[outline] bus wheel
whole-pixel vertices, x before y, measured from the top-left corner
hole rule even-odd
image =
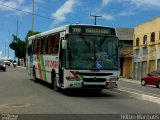
[[[52,88],[53,90],[58,91],[59,91],[59,87],[57,86],[57,82],[56,78],[55,71],[53,72],[52,70],[51,78],[52,84],[51,82]]]
[[[36,74],[35,67],[33,67],[33,76],[34,82],[37,82],[38,78],[37,80]]]

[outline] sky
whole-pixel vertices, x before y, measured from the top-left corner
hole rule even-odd
[[[90,15],[100,15],[101,17],[97,19],[97,24],[100,25],[109,26],[117,28],[132,28],[138,25],[160,16],[160,0],[35,0],[35,12],[34,27],[34,31],[43,32],[54,28],[60,26],[68,24],[78,23],[83,24],[94,24],[94,18]],[[8,56],[8,52],[11,58],[15,57],[14,56],[14,51],[8,48],[9,43],[12,42],[13,38],[12,35],[17,34],[20,39],[24,40],[26,35],[28,31],[32,29],[32,0],[0,0],[0,57]]]

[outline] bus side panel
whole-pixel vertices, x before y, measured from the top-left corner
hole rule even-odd
[[[34,63],[33,61],[36,71],[36,77],[40,79],[41,80],[43,80],[49,83],[51,83],[51,74],[52,70],[55,70],[58,75],[58,67],[59,65],[58,60],[58,56],[46,55],[35,55],[34,58]]]

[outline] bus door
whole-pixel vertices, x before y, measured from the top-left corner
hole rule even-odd
[[[64,50],[62,48],[62,41],[64,38],[64,34],[66,33],[62,32],[60,35],[60,43],[59,52],[60,50],[59,55],[59,80],[60,86],[63,86],[64,80],[63,76],[64,70]]]
[[[33,56],[34,52],[35,40],[32,40],[31,49],[32,47],[30,57],[30,66],[29,64],[30,68],[31,75],[33,75]]]
[[[32,53],[33,44],[32,40],[30,40],[28,45],[27,58],[27,64],[28,72],[31,76],[33,72],[33,70],[32,72],[33,62],[33,51]]]
[[[63,52],[64,54],[63,50],[64,51],[61,46],[62,41],[61,43],[60,41],[60,46],[59,59],[59,82],[61,87],[63,83]]]

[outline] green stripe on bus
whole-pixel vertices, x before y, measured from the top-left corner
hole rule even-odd
[[[83,80],[84,76],[83,75],[79,75],[78,73],[80,72],[78,71],[76,71],[76,74],[78,74],[79,77],[79,80]]]
[[[44,62],[43,55],[40,55],[40,59],[42,68],[43,75],[45,82],[47,80],[46,73],[45,65]]]

